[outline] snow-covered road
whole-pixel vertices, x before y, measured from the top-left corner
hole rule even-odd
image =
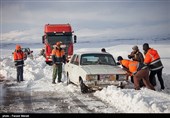
[[[62,79],[63,83],[52,84],[52,67],[45,64],[44,62],[44,58],[38,55],[38,49],[34,49],[34,59],[32,60],[28,58],[25,62],[24,73],[24,77],[25,81],[20,83],[16,83],[16,70],[13,61],[12,56],[8,56],[4,55],[0,58],[0,74],[5,77],[5,81],[1,82],[0,87],[1,91],[0,98],[0,112],[3,113],[65,113],[170,113],[170,82],[169,67],[168,59],[164,60],[162,59],[165,67],[163,73],[163,77],[165,85],[165,91],[159,91],[160,86],[158,80],[157,82],[156,91],[153,91],[146,88],[142,88],[141,90],[137,91],[133,89],[133,85],[132,83],[125,89],[116,88],[115,86],[109,86],[100,91],[97,91],[93,93],[83,94],[80,92],[80,88],[72,84],[67,85],[66,78],[63,74]],[[113,53],[115,58],[119,55],[126,56],[130,51],[129,49],[133,46],[131,45],[124,46],[120,45],[118,46],[114,46],[106,49],[108,52]],[[155,47],[160,50],[161,56],[164,57],[164,52],[170,45],[164,45],[162,46]],[[89,49],[79,49],[80,51],[85,50],[101,50],[98,48],[93,48]]]
[[[1,108],[0,106],[1,113],[118,113],[123,112],[118,110],[113,106],[109,104],[94,96],[93,93],[83,94],[77,88],[77,86],[71,85],[68,87],[65,86],[65,83],[60,83],[55,86],[60,86],[62,90],[57,91],[32,91],[32,90],[27,88],[27,89],[23,86],[19,85],[16,83],[8,84],[8,82],[3,82],[6,84],[2,87],[4,92],[2,96],[2,93],[0,97],[1,103]],[[75,91],[70,91],[69,87],[75,87]],[[14,87],[16,86],[18,87],[14,89],[10,89],[10,87]]]

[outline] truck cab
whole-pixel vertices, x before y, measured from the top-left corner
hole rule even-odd
[[[77,36],[72,34],[74,33],[74,30],[73,32],[70,24],[46,24],[44,28],[44,35],[42,37],[42,42],[44,45],[44,50],[45,48],[44,54],[45,52],[46,63],[51,65],[52,63],[52,58],[51,54],[54,47],[53,46],[57,43],[55,42],[61,41],[62,43],[61,47],[65,50],[65,55],[67,60],[69,60],[72,55],[73,55],[74,43],[76,43],[77,39]]]

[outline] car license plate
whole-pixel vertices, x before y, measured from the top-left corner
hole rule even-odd
[[[100,75],[100,79],[102,80],[103,79],[112,80],[110,81],[115,80],[116,80],[116,77],[113,75]]]

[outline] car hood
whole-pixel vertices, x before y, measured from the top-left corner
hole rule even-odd
[[[126,74],[126,71],[125,70],[121,70],[123,69],[117,66],[103,65],[88,65],[86,66],[82,66],[82,68],[85,72],[86,71],[87,74]]]

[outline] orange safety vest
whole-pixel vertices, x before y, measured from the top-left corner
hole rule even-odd
[[[23,66],[24,64],[24,60],[25,56],[24,52],[20,51],[19,52],[15,51],[13,55],[14,60],[15,64],[15,66]]]
[[[63,57],[65,54],[64,50],[54,49],[52,51],[52,55],[54,55],[58,58]]]
[[[163,65],[160,59],[160,57],[157,51],[153,49],[149,49],[145,56],[144,63],[149,65],[151,71],[155,71],[163,68]]]
[[[53,63],[54,62],[60,63],[63,62],[63,57],[65,54],[64,50],[62,49],[53,49],[52,52],[52,56],[55,56],[55,59],[53,59]]]
[[[125,60],[121,60],[120,63],[122,65],[128,69],[129,68],[129,64],[130,60],[123,59]]]
[[[129,71],[133,74],[135,74],[137,71],[139,66],[139,62],[137,61],[130,61],[129,64]]]
[[[139,62],[137,61],[123,60],[120,61],[121,65],[122,65],[128,69],[129,69],[129,71],[133,74],[135,74],[136,73],[139,66]]]
[[[14,60],[15,61],[19,61],[24,60],[24,54],[21,50],[21,52],[17,52],[15,51],[13,56]]]
[[[149,49],[145,56],[144,63],[148,64],[160,58],[160,57],[157,51],[153,49]]]

